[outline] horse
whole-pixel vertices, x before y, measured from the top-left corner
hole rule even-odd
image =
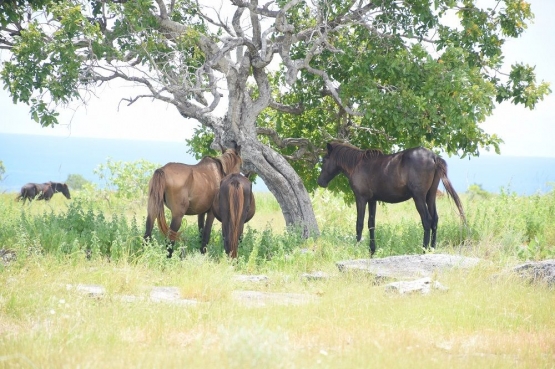
[[[222,179],[219,190],[214,199],[212,207],[212,211],[214,215],[222,224],[222,234],[224,241],[224,248],[227,254],[232,258],[237,258],[239,240],[241,239],[245,223],[252,219],[255,213],[255,199],[252,190],[252,184],[248,177],[237,173],[229,174]]]
[[[55,193],[61,192],[67,199],[71,199],[70,193],[67,184],[63,183],[49,181],[45,183],[40,184],[34,183],[28,183],[21,188],[20,193],[16,198],[17,202],[23,199],[23,205],[27,199],[30,202],[35,199],[49,201]]]
[[[347,177],[356,200],[357,215],[356,228],[357,242],[361,240],[366,204],[368,204],[369,213],[368,226],[370,233],[370,253],[372,257],[375,252],[376,246],[374,231],[375,227],[376,202],[399,203],[413,198],[424,230],[423,245],[424,250],[429,249],[431,229],[431,247],[435,249],[437,227],[439,218],[436,207],[436,192],[441,179],[449,196],[454,200],[463,221],[466,222],[462,204],[447,175],[447,165],[446,161],[428,149],[420,147],[412,148],[390,155],[385,155],[379,150],[362,150],[351,145],[334,142],[327,144],[327,152],[323,159],[321,172],[317,181],[319,186],[326,187],[333,178],[342,173]]]
[[[218,191],[222,178],[231,173],[238,173],[242,164],[240,156],[240,146],[233,143],[234,147],[227,149],[222,148],[222,155],[218,157],[205,156],[198,164],[191,165],[180,163],[168,163],[160,168],[156,169],[149,183],[149,192],[145,234],[144,238],[147,242],[151,235],[155,220],[157,220],[160,231],[171,241],[167,249],[169,259],[173,252],[173,247],[179,235],[182,219],[186,215],[198,215],[198,225],[201,236],[201,253],[205,253],[214,219],[214,215],[211,210],[213,201]],[[164,211],[164,204],[170,209],[172,218],[169,228],[166,222]]]

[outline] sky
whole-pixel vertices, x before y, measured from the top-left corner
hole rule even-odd
[[[59,125],[55,127],[42,127],[31,119],[26,105],[22,104],[14,105],[6,90],[0,89],[0,134],[6,133],[124,139],[182,142],[192,136],[196,121],[182,118],[173,106],[161,102],[144,99],[129,106],[124,102],[120,102],[121,98],[134,96],[133,86],[113,84],[97,89],[96,95],[89,98],[86,106],[76,106],[60,111]],[[539,81],[544,80],[551,83],[551,88],[554,92],[536,105],[535,109],[531,111],[523,106],[516,106],[508,102],[497,106],[493,113],[481,126],[487,133],[495,133],[506,142],[500,147],[503,156],[555,157],[555,78],[555,69],[552,64],[555,59],[555,23],[552,18],[555,13],[555,0],[530,0],[535,18],[521,38],[508,40],[504,47],[506,67],[503,71],[508,71],[508,65],[519,62],[536,66],[536,74]],[[0,51],[0,58],[7,58],[7,51]],[[482,4],[488,4],[490,0],[483,0]]]

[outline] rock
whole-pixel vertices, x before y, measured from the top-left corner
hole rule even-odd
[[[555,259],[552,259],[535,262],[529,262],[515,266],[512,270],[522,277],[528,280],[532,283],[542,282],[546,284],[551,287],[555,287]]]
[[[291,305],[299,305],[308,303],[313,301],[318,297],[311,295],[296,293],[277,293],[253,291],[232,291],[232,297],[236,300],[242,302],[248,306],[257,307],[262,307],[268,304]]]
[[[6,249],[0,249],[0,262],[5,266],[9,265],[12,262],[16,260],[16,252],[12,250]]]
[[[76,290],[93,298],[101,298],[105,293],[105,288],[99,285],[88,285],[80,284],[76,286]],[[71,285],[68,285],[68,289],[72,289]]]
[[[430,277],[434,272],[452,268],[469,268],[473,267],[479,263],[482,259],[446,254],[425,254],[423,255],[407,255],[393,256],[382,258],[362,259],[342,261],[336,263],[340,271],[344,272],[351,271],[362,271],[374,275],[378,280],[395,279],[405,279]]]
[[[175,287],[154,287],[151,291],[150,296],[150,300],[154,302],[165,302],[182,305],[197,305],[198,301],[190,299],[182,299],[180,296],[179,288]]]
[[[301,275],[301,279],[306,280],[324,280],[329,279],[329,275],[326,273],[322,271],[315,271],[317,272],[308,273],[304,273]]]
[[[266,282],[270,279],[267,276],[263,275],[235,275],[234,278],[236,281],[243,282],[258,282],[256,283],[262,282]]]
[[[385,292],[397,292],[400,294],[406,294],[416,292],[420,292],[423,294],[430,294],[431,289],[435,289],[445,291],[449,289],[442,285],[437,281],[432,281],[430,277],[423,278],[411,281],[403,281],[393,282],[385,285]]]

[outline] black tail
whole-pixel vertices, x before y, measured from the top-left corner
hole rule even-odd
[[[454,201],[459,211],[461,218],[466,225],[466,219],[461,201],[458,195],[454,189],[447,175],[447,162],[443,159],[438,157],[437,163],[438,165],[436,170],[439,171],[440,176],[444,186],[448,194]]]

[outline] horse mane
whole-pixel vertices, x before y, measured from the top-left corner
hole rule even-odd
[[[214,160],[220,164],[222,168],[224,176],[231,173],[234,173],[233,170],[239,171],[240,167],[242,164],[242,160],[241,158],[234,149],[228,149],[219,157],[210,157]]]
[[[346,172],[352,172],[360,163],[373,158],[384,155],[382,151],[378,149],[369,149],[363,150],[352,145],[343,143],[332,143],[332,148],[331,155],[340,167],[341,166]]]

